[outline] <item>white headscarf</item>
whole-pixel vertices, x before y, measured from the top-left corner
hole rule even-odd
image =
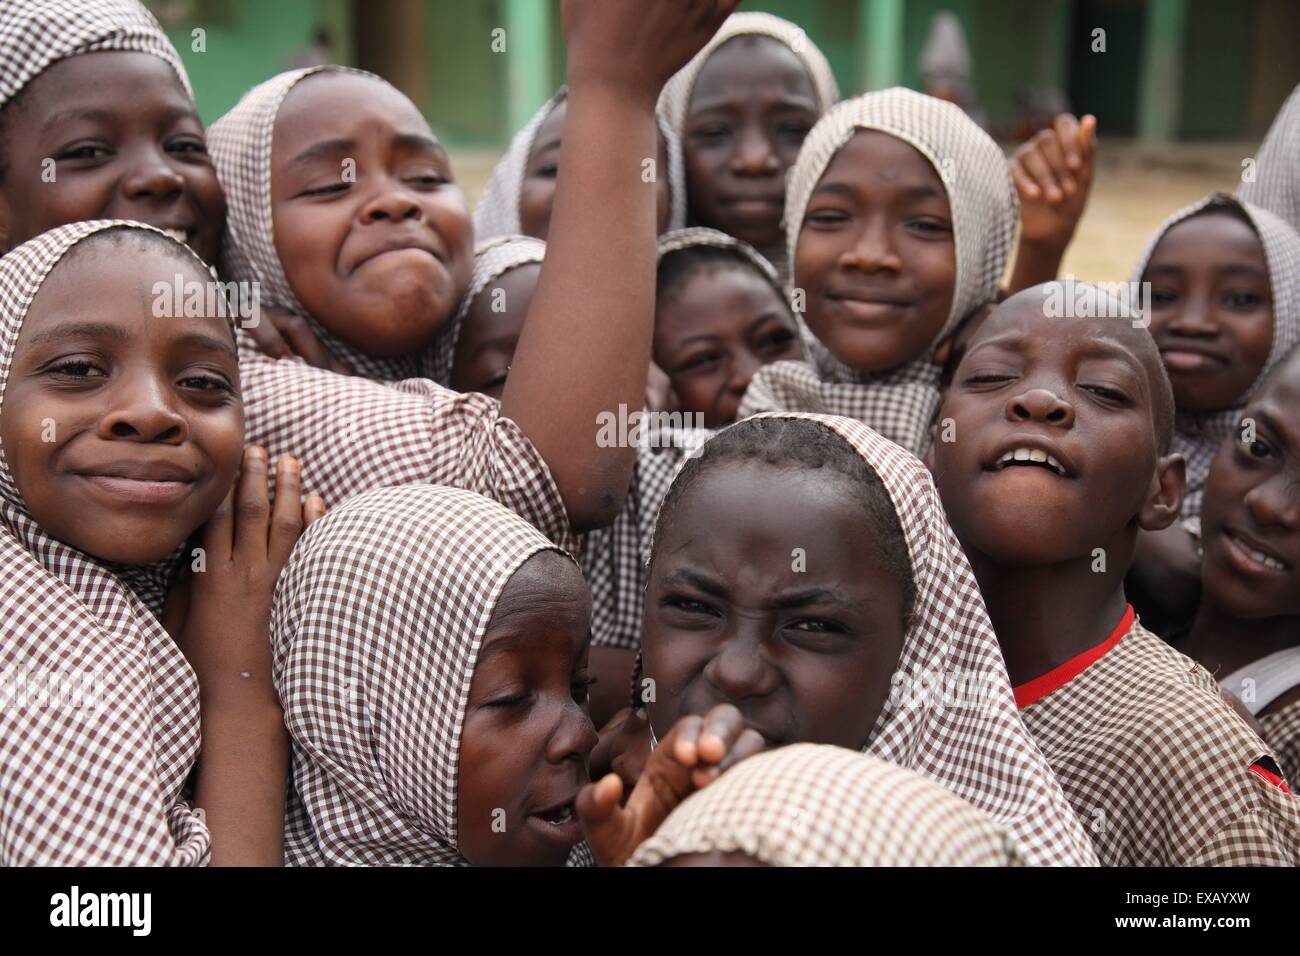
[[[1282,105],[1261,146],[1256,159],[1255,178],[1254,182],[1243,182],[1236,191],[1239,198],[1269,211],[1288,222],[1294,228],[1300,231],[1300,86],[1296,87]]]
[[[538,131],[556,106],[567,98],[567,88],[562,87],[512,139],[510,146],[495,168],[474,212],[475,239],[480,242],[502,236],[517,235],[522,232],[519,213],[519,205],[528,162]],[[663,119],[657,116],[656,120],[659,131],[665,142],[668,160],[667,179],[669,191],[669,230],[678,229],[686,224],[686,191],[683,155],[680,139]]]
[[[813,335],[799,316],[812,362],[778,362],[764,367],[755,375],[739,411],[741,415],[780,410],[805,411],[856,418],[915,454],[921,454],[927,445],[933,417],[939,403],[939,369],[931,360],[934,349],[969,313],[995,298],[1010,253],[1018,216],[1018,202],[1005,157],[996,143],[955,104],[898,87],[842,101],[823,116],[804,142],[788,182],[785,210],[789,267],[793,277],[795,251],[810,197],[837,152],[860,130],[882,131],[911,145],[930,162],[945,184],[952,215],[956,263],[954,298],[946,323],[927,352],[899,368],[866,375],[839,362]]]
[[[0,622],[0,668],[8,684],[22,676],[35,700],[0,700],[0,865],[200,865],[208,860],[210,838],[205,824],[180,801],[180,792],[199,752],[199,688],[192,668],[157,619],[172,560],[136,568],[108,564],[50,535],[37,523],[17,489],[5,449],[0,449]],[[162,232],[143,224],[118,221],[88,221],[58,227],[20,245],[0,259],[0,395],[7,385],[18,338],[32,301],[56,265],[79,242],[110,229]],[[40,701],[38,688],[62,685],[80,696],[60,702]],[[206,271],[207,267],[186,246],[176,243]],[[23,693],[14,682],[7,692]]]

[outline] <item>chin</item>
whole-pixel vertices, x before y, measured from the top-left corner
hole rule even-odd
[[[978,554],[1002,567],[1041,567],[1092,556],[1092,549],[1078,541],[1082,536],[1072,531],[1064,534],[1052,513],[1003,512],[995,509],[980,509],[979,527],[958,529],[958,537],[967,551]]]

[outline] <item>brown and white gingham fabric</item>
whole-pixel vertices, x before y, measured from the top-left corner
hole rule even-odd
[[[1296,701],[1273,712],[1256,716],[1265,740],[1274,751],[1285,778],[1293,787],[1300,786],[1300,701]]]
[[[151,13],[136,0],[0,0],[0,108],[9,103],[27,84],[55,62],[79,54],[111,51],[148,53],[162,59],[173,69],[191,99],[193,95],[188,76],[175,49]]]
[[[1108,866],[1235,865],[1300,865],[1300,803],[1248,770],[1257,759],[1270,756],[1269,748],[1222,697],[1213,676],[1136,622],[1110,651],[1069,682],[1021,711],[1021,715],[1091,837],[1101,863]]]
[[[939,368],[931,362],[932,350],[971,312],[995,298],[1011,249],[1018,216],[1018,202],[1005,157],[996,143],[955,104],[899,87],[846,100],[831,108],[807,136],[788,180],[785,208],[789,269],[793,277],[794,254],[811,194],[837,152],[860,130],[879,130],[912,145],[933,165],[946,186],[953,222],[956,274],[952,306],[944,328],[926,353],[901,367],[869,375],[843,365],[811,333],[798,315],[812,362],[778,362],[765,366],[755,375],[740,408],[741,416],[767,411],[805,411],[856,418],[915,454],[922,454],[928,444],[932,419],[939,403]]]
[[[541,240],[521,235],[506,235],[480,242],[476,247],[471,278],[446,337],[446,346],[437,350],[435,367],[430,370],[430,377],[442,384],[449,381],[458,337],[469,310],[476,299],[494,282],[506,273],[520,266],[543,263],[547,244]]]
[[[357,374],[373,380],[392,381],[418,377],[433,378],[444,385],[454,347],[455,323],[450,321],[425,352],[386,358],[373,357],[343,341],[311,316],[290,287],[275,245],[271,197],[271,172],[273,136],[280,105],[298,83],[323,72],[355,74],[386,84],[382,78],[361,70],[335,66],[322,66],[284,72],[254,87],[208,130],[208,148],[227,198],[228,212],[219,265],[224,280],[258,282],[261,304],[281,308],[304,317],[319,340],[338,358],[350,364]],[[442,378],[431,373],[435,364],[444,372]],[[250,336],[244,345],[255,349]]]
[[[1273,122],[1255,158],[1255,182],[1242,182],[1236,193],[1240,199],[1268,210],[1289,223],[1294,228],[1300,231],[1300,86],[1296,87],[1283,104]]]
[[[457,800],[461,736],[476,660],[493,611],[512,574],[531,556],[555,546],[526,522],[489,499],[458,489],[410,485],[371,491],[326,514],[305,531],[279,581],[272,619],[274,677],[292,739],[292,788],[286,824],[286,861],[292,865],[468,865],[457,849]],[[571,862],[589,862],[584,846],[571,857]]]
[[[712,431],[684,427],[665,430],[662,434],[671,441],[668,447],[639,447],[630,488],[619,514],[610,526],[585,535],[579,558],[593,596],[593,645],[632,649],[640,648],[642,627],[645,572],[658,509],[685,457],[710,437]],[[659,262],[669,253],[701,246],[732,250],[746,258],[783,298],[784,292],[774,267],[749,244],[718,231],[701,227],[691,227],[664,234],[658,242]]]
[[[769,866],[865,867],[870,866],[1020,866],[1020,852],[1007,832],[989,816],[924,777],[889,762],[838,747],[806,743],[792,745],[747,758],[678,806],[650,839],[641,844],[628,864],[632,866],[656,866],[686,854],[740,853]]]
[[[0,760],[0,865],[201,865],[208,861],[211,841],[205,824],[180,801],[181,789],[200,749],[199,687],[190,666],[145,601],[162,596],[160,577],[169,563],[134,570],[132,583],[123,572],[49,535],[34,520],[15,485],[4,450],[0,449]],[[75,244],[106,229],[157,229],[133,223],[91,221],[58,227],[22,244],[0,259],[0,392],[7,382],[18,336],[31,303],[50,272]],[[74,689],[71,695],[42,700],[38,691],[64,681]],[[151,582],[137,594],[135,581]]]
[[[443,356],[435,363],[426,355],[379,361],[345,345],[312,320],[316,331],[336,355],[350,362],[359,375],[343,376],[311,367],[297,358],[274,359],[264,355],[245,329],[238,332],[248,442],[263,445],[271,456],[292,455],[301,459],[305,489],[320,493],[332,507],[374,487],[419,482],[461,486],[495,499],[526,518],[560,545],[572,547],[565,508],[544,461],[514,422],[501,416],[498,402],[480,394],[457,394],[426,378],[414,378],[428,362],[450,372],[455,321],[429,352]],[[290,289],[275,248],[270,207],[270,157],[275,117],[282,101],[295,84],[316,73],[345,68],[325,67],[286,72],[254,88],[209,131],[209,146],[228,197],[229,212],[222,253],[223,279],[259,282],[263,301],[307,314]]]
[[[1198,537],[1204,491],[1212,461],[1223,441],[1239,430],[1242,414],[1250,398],[1270,371],[1300,343],[1300,234],[1286,222],[1267,210],[1239,200],[1234,200],[1252,223],[1264,249],[1271,287],[1274,328],[1272,345],[1263,369],[1236,405],[1230,408],[1206,413],[1176,412],[1172,451],[1183,455],[1187,463],[1187,478],[1182,515],[1184,524]],[[1198,213],[1214,199],[1232,199],[1217,193],[1174,213],[1157,231],[1140,258],[1132,281],[1140,281],[1154,250],[1169,229]]]
[[[515,134],[506,152],[496,166],[474,211],[475,240],[481,242],[502,236],[521,234],[519,205],[528,162],[538,131],[555,107],[567,98],[567,88],[563,87],[543,105],[526,125]],[[661,116],[656,116],[656,123],[666,148],[668,167],[666,172],[669,194],[669,230],[683,228],[686,220],[686,190],[685,169],[681,143],[677,134]]]
[[[1015,837],[1029,865],[1096,863],[1090,845],[1051,772],[1020,719],[999,646],[970,565],[948,523],[930,473],[918,459],[858,421],[848,418],[798,413],[777,413],[757,417],[799,419],[818,423],[845,439],[879,476],[891,499],[906,540],[917,597],[893,681],[898,690],[883,710],[865,749],[869,754],[921,773],[993,817]]]
[[[706,46],[666,83],[659,99],[658,109],[676,136],[683,137],[691,98],[696,80],[705,63],[720,46],[739,36],[761,36],[773,39],[790,49],[802,62],[812,83],[820,111],[825,113],[839,98],[839,91],[828,61],[802,28],[793,23],[770,14],[758,12],[739,12],[729,16]]]

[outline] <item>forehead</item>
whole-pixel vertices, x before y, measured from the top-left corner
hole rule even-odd
[[[1151,265],[1165,264],[1181,257],[1199,254],[1217,263],[1227,258],[1245,259],[1264,266],[1265,258],[1262,243],[1252,227],[1233,214],[1223,211],[1214,211],[1193,216],[1168,228],[1153,251]]]
[[[530,152],[545,148],[560,139],[564,121],[567,111],[567,98],[556,103],[536,130]]]
[[[514,267],[487,283],[474,299],[466,313],[470,321],[462,332],[463,336],[472,336],[477,339],[493,338],[508,334],[518,334],[522,329],[528,307],[540,276],[541,263],[528,263]],[[492,308],[499,301],[503,307],[499,310]],[[501,295],[495,294],[499,288]]]
[[[559,653],[567,657],[585,646],[590,634],[590,594],[580,571],[570,559],[552,550],[533,554],[511,577],[502,591],[485,632],[478,659],[510,653],[552,657]],[[566,633],[572,638],[568,644],[559,644],[553,639],[556,632]]]
[[[802,61],[789,47],[772,37],[756,35],[745,35],[732,38],[717,48],[710,56],[697,75],[692,91],[690,108],[709,105],[708,101],[733,97],[748,98],[758,86],[779,90],[790,95],[809,98],[815,106],[816,96],[812,81]]]
[[[858,129],[844,145],[835,153],[818,183],[818,189],[846,184],[862,191],[921,187],[935,191],[946,200],[947,192],[942,180],[927,158],[913,146],[895,136],[879,130]]]
[[[656,324],[684,332],[699,331],[701,326],[717,325],[719,320],[729,323],[738,320],[748,322],[763,314],[774,311],[784,314],[787,310],[783,299],[766,279],[753,269],[738,262],[710,262],[689,273],[668,298],[660,301]]]
[[[973,334],[968,344],[967,356],[982,348],[996,348],[1033,355],[1040,360],[1059,360],[1062,365],[1072,362],[1083,352],[1095,353],[1099,357],[1114,358],[1148,374],[1148,361],[1159,361],[1147,330],[1132,327],[1131,320],[1124,318],[1087,318],[1050,316],[1046,314],[1044,299],[1032,288],[996,307]]]
[[[870,542],[878,532],[859,501],[845,489],[848,478],[832,472],[788,466],[777,467],[757,461],[726,460],[713,465],[686,490],[655,548],[657,569],[666,570],[679,561],[698,562],[740,584],[761,588],[772,575],[791,582],[831,579],[848,588],[864,577],[865,569],[876,567]],[[801,570],[796,570],[797,548],[807,559]]]
[[[357,139],[366,134],[382,134],[390,132],[414,133],[434,138],[428,123],[408,98],[389,84],[374,78],[348,73],[324,72],[309,76],[297,84],[285,97],[276,116],[274,136],[275,149],[291,153],[309,143],[333,139]]]
[[[194,114],[195,108],[173,68],[159,57],[143,52],[107,51],[70,56],[55,62],[29,83],[22,93],[21,102],[27,110],[37,103],[42,113],[72,105],[113,109],[138,113],[148,105],[157,105]]]

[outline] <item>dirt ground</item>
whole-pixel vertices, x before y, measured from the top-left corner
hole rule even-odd
[[[1088,208],[1063,265],[1063,272],[1095,281],[1125,281],[1152,233],[1170,213],[1214,190],[1233,191],[1240,180],[1242,159],[1252,156],[1257,144],[1180,144],[1158,147],[1131,142],[1103,140],[1099,145],[1097,174]],[[500,154],[484,151],[461,151],[453,153],[453,166],[472,206],[476,203]]]

